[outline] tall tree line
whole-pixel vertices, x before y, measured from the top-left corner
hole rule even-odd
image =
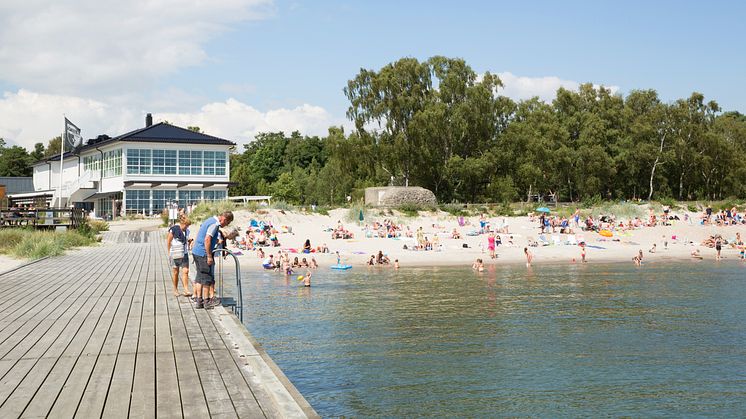
[[[517,102],[500,95],[501,79],[489,73],[477,74],[462,60],[436,56],[424,62],[405,57],[376,71],[363,69],[343,89],[350,103],[347,115],[355,126],[354,132],[344,133],[341,128],[330,128],[329,135],[323,138],[277,133],[260,134],[242,153],[232,156],[232,180],[237,183],[232,194],[268,194],[297,203],[339,204],[353,190],[382,185],[418,185],[432,190],[441,202],[501,202],[525,199],[530,194],[556,194],[560,200],[673,198],[683,200],[746,197],[746,116],[736,112],[722,112],[717,103],[696,92],[670,103],[662,101],[655,90],[635,90],[623,97],[604,87],[582,84],[577,91],[560,88],[551,104],[535,98]]]

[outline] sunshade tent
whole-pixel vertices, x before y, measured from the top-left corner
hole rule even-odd
[[[548,213],[550,212],[550,209],[546,207],[539,207],[541,208],[537,208],[538,213],[539,212],[543,212]]]

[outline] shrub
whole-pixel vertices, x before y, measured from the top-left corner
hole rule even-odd
[[[582,207],[585,208],[590,209],[595,207],[601,204],[602,203],[602,199],[600,194],[596,194],[588,197],[585,197],[581,202]]]
[[[329,209],[326,207],[320,206],[316,206],[314,210],[314,208],[312,208],[312,212],[313,212],[320,215],[328,216],[329,214]]]
[[[163,209],[160,214],[160,216],[162,223],[161,225],[165,227],[169,226],[170,219],[169,218],[169,210],[167,209]]]
[[[507,203],[504,203],[497,207],[496,208],[496,215],[499,216],[513,216],[514,212],[511,206]]]
[[[346,220],[349,222],[359,222],[360,212],[362,211],[364,219],[368,219],[369,215],[368,209],[365,204],[359,201],[354,201],[351,205],[347,213]]]
[[[420,206],[415,204],[407,203],[408,204],[403,204],[398,207],[397,206],[397,210],[405,215],[405,216],[410,217],[416,217],[419,215],[419,211],[423,209]]]
[[[690,212],[698,212],[700,211],[698,205],[689,203],[687,206],[687,210]]]
[[[75,247],[88,246],[94,244],[96,241],[94,237],[90,237],[78,231],[74,231],[70,230],[65,232],[43,231],[33,231],[25,230],[19,235],[13,235],[15,241],[9,251],[13,255],[20,258],[38,259],[48,256],[55,256],[63,254],[65,250]]]
[[[24,237],[32,232],[32,231],[24,229],[4,229],[0,231],[0,253],[4,254],[11,253],[12,249],[19,243],[21,242]]]
[[[106,221],[102,220],[89,220],[88,224],[89,224],[92,229],[97,233],[104,231],[108,231],[109,229],[109,225]]]
[[[659,200],[660,204],[665,206],[669,206],[672,210],[678,208],[678,202],[672,198],[663,198]]]
[[[445,212],[449,213],[450,215],[457,216],[467,216],[468,212],[464,208],[464,204],[453,203],[448,204],[444,204],[440,205],[440,209]]]
[[[621,203],[606,203],[602,205],[599,205],[591,209],[590,213],[595,217],[603,215],[612,215],[617,218],[626,219],[631,219],[637,217],[641,217],[645,216],[645,211],[640,206],[627,202]]]
[[[277,200],[272,203],[271,208],[279,210],[287,211],[291,211],[296,210],[294,206],[282,200]]]
[[[198,223],[212,216],[217,215],[226,211],[233,211],[236,209],[236,205],[232,201],[224,200],[219,201],[202,201],[197,204],[189,215],[190,220],[194,223]]]

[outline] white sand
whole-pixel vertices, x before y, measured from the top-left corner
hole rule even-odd
[[[403,250],[403,244],[412,245],[413,239],[366,238],[359,223],[346,221],[347,209],[337,209],[326,216],[270,210],[265,214],[236,211],[233,226],[245,231],[251,218],[273,222],[274,227],[289,226],[293,232],[279,234],[280,248],[300,249],[308,237],[313,247],[326,243],[331,254],[312,254],[322,267],[336,263],[335,251],[339,251],[344,263],[361,266],[365,265],[369,258],[380,250],[392,260],[397,259],[402,267],[421,266],[470,266],[476,258],[482,258],[486,264],[525,263],[524,249],[529,238],[536,240],[539,234],[538,222],[530,223],[528,217],[493,217],[489,219],[492,226],[499,226],[504,218],[509,225],[510,234],[500,234],[503,244],[497,248],[498,259],[490,260],[487,251],[487,235],[467,236],[467,232],[478,229],[478,217],[467,217],[471,224],[459,228],[457,218],[446,213],[423,215],[414,218],[377,216],[366,219],[364,223],[381,222],[386,218],[394,218],[397,223],[408,225],[413,232],[421,226],[429,239],[439,232],[442,251],[421,251]],[[704,259],[715,259],[716,250],[699,245],[703,240],[713,234],[720,234],[729,241],[739,232],[746,238],[746,226],[714,227],[688,224],[677,220],[673,226],[643,227],[609,239],[592,232],[577,232],[589,246],[598,246],[604,249],[588,247],[586,257],[587,263],[612,262],[633,263],[632,259],[641,248],[644,253],[644,263],[674,259],[691,261],[690,251],[698,247]],[[533,264],[581,263],[581,247],[574,245],[553,245],[528,248],[534,255]],[[356,238],[349,240],[331,239],[331,234],[323,229],[336,226],[339,220]],[[254,252],[245,252],[241,258],[243,267],[260,269],[260,261]],[[725,245],[721,254],[728,260],[738,260],[738,250]],[[464,239],[450,239],[450,233],[456,227]],[[279,248],[264,247],[264,252],[276,254]],[[654,243],[658,246],[655,253],[648,252]],[[545,234],[551,242],[553,233]],[[562,241],[566,236],[555,233]],[[507,245],[512,234],[513,245]],[[310,255],[296,254],[300,258]],[[462,247],[465,242],[469,248]]]
[[[10,270],[28,262],[28,260],[24,259],[16,259],[12,257],[4,255],[0,255],[0,273]]]

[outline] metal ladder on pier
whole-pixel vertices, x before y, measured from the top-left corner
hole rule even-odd
[[[241,278],[240,268],[240,264],[235,254],[229,250],[224,248],[216,248],[213,252],[213,257],[216,262],[217,272],[216,284],[217,286],[217,293],[222,306],[230,308],[231,310],[239,319],[243,324],[243,302]],[[223,274],[223,261],[229,254],[235,264],[236,279],[235,288],[235,292],[233,296],[225,295],[225,290]]]

